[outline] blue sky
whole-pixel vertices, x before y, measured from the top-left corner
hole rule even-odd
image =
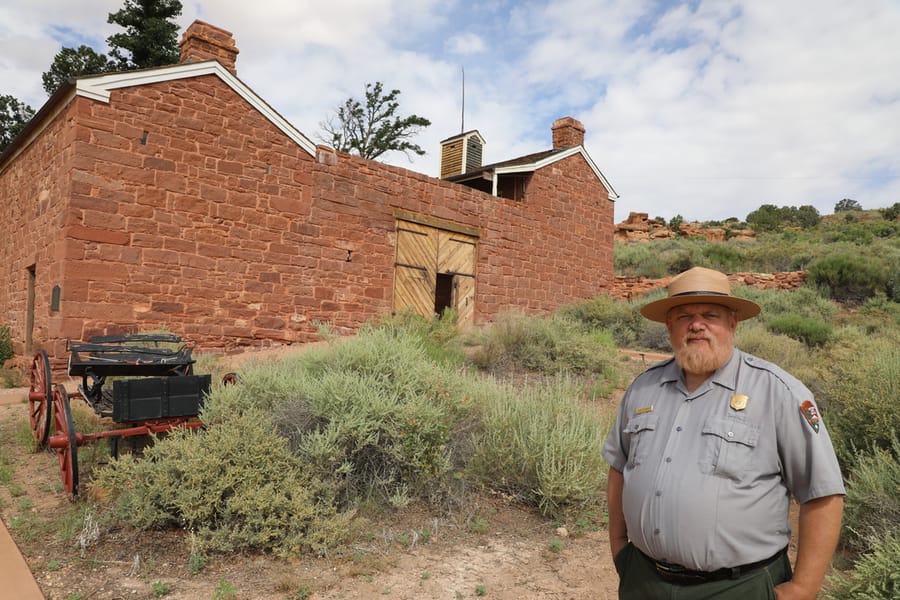
[[[415,140],[429,153],[410,161],[402,154],[384,157],[385,161],[431,175],[438,173],[439,141],[461,131],[461,69],[465,68],[465,129],[477,129],[487,141],[484,161],[495,162],[551,147],[551,122],[562,116],[573,116],[586,125],[586,149],[619,194],[614,220],[623,221],[631,210],[669,218],[679,213],[687,220],[742,218],[762,204],[811,205],[828,215],[841,198],[853,198],[869,209],[900,203],[900,4],[897,0],[726,0],[685,2],[637,0],[360,0],[236,2],[232,0],[187,0],[179,22],[182,28],[198,18],[233,32],[239,50],[237,75],[299,129],[316,141],[320,123],[348,96],[361,96],[366,82],[382,81],[387,88],[399,88],[402,111],[427,117],[434,123]],[[12,94],[37,109],[46,101],[40,79],[61,47],[86,43],[103,52],[106,36],[121,30],[106,23],[107,15],[123,7],[123,0],[3,0],[0,13],[0,94]]]

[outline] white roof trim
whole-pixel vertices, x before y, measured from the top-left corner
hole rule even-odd
[[[567,149],[535,162],[518,165],[513,165],[501,167],[494,169],[494,195],[496,195],[497,187],[497,176],[501,174],[512,173],[531,172],[579,153],[584,158],[594,173],[606,189],[608,193],[608,200],[617,200],[619,196],[603,174],[587,153],[583,146],[579,145]]]
[[[212,60],[160,68],[125,72],[76,79],[76,95],[108,103],[112,90],[127,87],[143,85],[212,74],[217,76],[286,135],[304,149],[312,156],[316,156],[316,145],[286,120],[247,86],[217,61]]]
[[[471,130],[466,132],[458,134],[441,141],[440,144],[443,145],[450,142],[462,139],[466,139],[471,137],[476,136],[482,145],[486,145],[486,141],[481,135],[478,130]]]

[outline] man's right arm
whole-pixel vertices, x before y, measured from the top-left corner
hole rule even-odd
[[[623,496],[624,478],[623,473],[611,467],[608,474],[607,490],[608,527],[610,542],[610,547],[613,559],[627,544],[628,538],[623,506]]]

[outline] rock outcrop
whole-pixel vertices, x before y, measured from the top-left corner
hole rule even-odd
[[[683,223],[679,226],[679,233],[673,232],[661,219],[650,219],[648,213],[631,212],[626,220],[615,225],[614,237],[615,241],[638,242],[645,242],[660,239],[674,238],[679,234],[686,237],[702,237],[715,242],[721,242],[735,240],[750,240],[755,238],[755,231],[748,229],[714,228],[706,228],[695,222]]]

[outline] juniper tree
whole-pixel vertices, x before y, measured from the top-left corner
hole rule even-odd
[[[397,99],[401,92],[396,88],[385,94],[382,82],[365,85],[365,100],[361,101],[351,97],[338,107],[335,114],[329,120],[319,123],[323,133],[318,136],[320,140],[343,152],[351,152],[368,159],[374,159],[389,151],[402,151],[409,157],[409,152],[424,156],[425,150],[410,141],[412,137],[431,124],[430,120],[414,114],[404,117],[396,116],[400,104]]]

